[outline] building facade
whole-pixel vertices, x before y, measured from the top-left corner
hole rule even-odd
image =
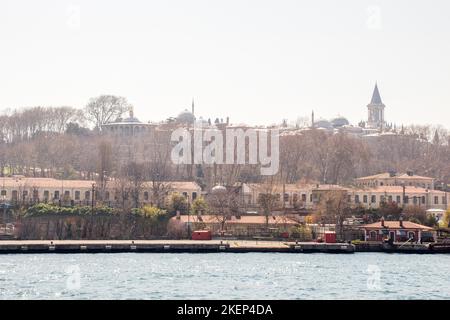
[[[404,242],[408,241],[413,242],[420,241],[433,242],[435,238],[435,234],[432,232],[432,228],[408,221],[387,221],[381,220],[381,221],[374,223],[361,226],[360,229],[364,230],[364,233],[366,241],[381,242],[389,239],[394,242]]]
[[[360,187],[366,187],[399,186],[412,186],[420,188],[434,189],[434,178],[415,175],[413,172],[409,171],[410,172],[398,174],[400,173],[390,172],[382,173],[370,176],[362,177],[355,179],[355,184]]]
[[[96,182],[91,180],[60,180],[49,178],[28,178],[20,176],[8,177],[0,178],[0,201],[16,204],[24,204],[47,203],[66,205],[91,205],[93,200],[109,206],[113,206],[132,204],[133,200],[131,194],[131,186],[125,185],[119,185],[119,181],[109,181],[101,192],[96,185]],[[164,184],[164,188],[160,188],[164,194],[160,195],[163,201],[168,200],[171,194],[176,193],[182,194],[191,202],[201,195],[202,192],[200,187],[196,182],[182,181],[167,181],[159,183],[160,186]],[[141,186],[138,197],[139,205],[153,205],[161,199],[155,199],[155,192],[151,182],[146,182]]]
[[[346,197],[347,204],[351,207],[369,209],[377,209],[386,204],[395,204],[400,207],[415,206],[421,207],[426,210],[433,209],[438,209],[445,210],[449,209],[449,196],[446,192],[423,187],[409,186],[383,185],[355,187],[347,187],[336,185],[304,184],[290,184],[273,186],[269,191],[266,186],[258,184],[244,184],[242,189],[244,201],[249,208],[258,208],[258,199],[260,194],[269,192],[278,196],[277,210],[284,209],[302,209],[311,211],[316,209],[323,197],[331,194]]]

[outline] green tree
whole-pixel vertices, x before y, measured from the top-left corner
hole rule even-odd
[[[193,201],[191,208],[191,213],[197,215],[205,213],[208,209],[208,205],[204,198],[203,197],[199,197]]]
[[[178,193],[173,193],[170,198],[169,211],[173,214],[177,213],[178,210],[181,214],[183,214],[187,213],[188,209],[188,203],[186,197]]]
[[[446,228],[450,228],[450,209],[448,209],[445,214],[442,220],[441,222],[440,220],[439,226],[442,227]]]

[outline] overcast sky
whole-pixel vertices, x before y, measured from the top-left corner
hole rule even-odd
[[[367,118],[367,107],[376,80],[386,109],[386,120],[395,123],[442,124],[449,128],[450,107],[450,0],[433,1],[297,0],[159,0],[149,1],[73,0],[0,0],[0,110],[37,105],[83,107],[90,97],[105,94],[124,95],[135,107],[135,114],[143,121],[158,121],[178,114],[182,109],[189,108],[194,96],[196,103],[196,115],[213,118],[230,116],[231,121],[268,124],[310,115],[313,108],[317,118],[331,118],[337,115],[346,116],[353,124]]]

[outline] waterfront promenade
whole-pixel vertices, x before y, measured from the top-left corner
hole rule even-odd
[[[327,253],[381,252],[394,253],[450,253],[450,245],[437,244],[399,243],[392,245],[380,243],[362,243],[358,244],[336,243],[301,242],[256,240],[52,240],[2,240],[0,244],[0,254],[19,253],[117,253],[121,252],[192,253],[204,253],[225,252],[240,253],[255,252],[288,253],[312,253],[316,252]]]

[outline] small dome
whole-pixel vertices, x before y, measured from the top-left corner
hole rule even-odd
[[[140,123],[140,121],[135,117],[129,117],[123,120],[121,121],[128,123]]]
[[[331,123],[333,127],[341,127],[347,125],[349,125],[349,121],[346,118],[342,117],[338,117],[331,120]]]
[[[332,128],[332,124],[329,121],[325,120],[319,120],[313,124],[317,128]]]
[[[186,109],[180,113],[177,118],[178,122],[183,123],[189,123],[189,124],[194,122],[195,121],[195,117],[191,112]]]
[[[219,185],[216,186],[212,188],[212,193],[215,194],[226,193],[227,191],[226,187]]]

